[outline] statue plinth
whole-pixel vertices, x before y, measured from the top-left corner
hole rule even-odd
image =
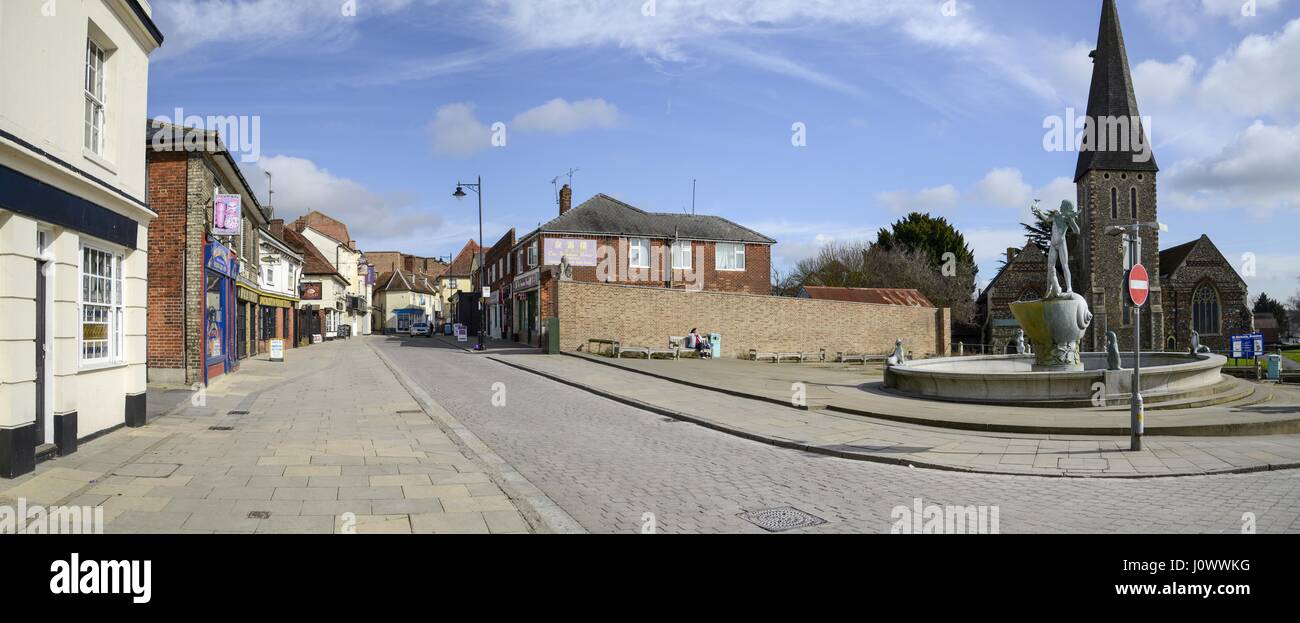
[[[1085,299],[1077,293],[1067,293],[1035,301],[1010,303],[1010,310],[1034,345],[1035,371],[1082,371],[1084,367],[1079,354],[1079,344],[1091,323],[1093,316]]]

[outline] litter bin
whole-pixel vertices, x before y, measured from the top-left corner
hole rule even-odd
[[[713,332],[715,333],[710,333],[708,337],[711,348],[711,357],[715,359],[720,358],[722,353],[721,342],[721,337],[719,333]]]
[[[1270,380],[1280,380],[1281,372],[1281,354],[1275,353],[1268,356],[1267,378]]]

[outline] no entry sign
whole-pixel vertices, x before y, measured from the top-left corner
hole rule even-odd
[[[1149,295],[1149,273],[1142,264],[1136,264],[1130,269],[1126,285],[1129,297],[1133,304],[1138,307],[1145,305]]]

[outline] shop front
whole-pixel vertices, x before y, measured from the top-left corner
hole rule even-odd
[[[536,346],[540,344],[540,320],[539,315],[540,269],[535,269],[517,277],[510,286],[513,294],[513,322],[512,326],[516,340]]]
[[[295,326],[298,322],[296,311],[297,301],[280,296],[263,293],[259,293],[258,304],[259,319],[258,324],[258,352],[269,352],[271,340],[280,339],[285,340],[286,347],[294,347],[298,334]]]
[[[217,377],[234,371],[238,368],[237,341],[236,297],[235,280],[238,273],[238,261],[231,250],[215,240],[205,246],[203,338],[204,380],[205,384]]]
[[[237,325],[236,329],[237,349],[237,357],[241,360],[258,353],[257,335],[259,318],[258,302],[259,296],[256,290],[242,284],[237,284]]]

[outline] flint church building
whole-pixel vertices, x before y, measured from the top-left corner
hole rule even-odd
[[[1107,332],[1116,332],[1122,349],[1133,349],[1134,314],[1123,295],[1125,252],[1120,236],[1107,234],[1109,226],[1158,221],[1157,183],[1158,167],[1142,126],[1115,0],[1104,0],[1088,104],[1087,117],[1098,129],[1098,120],[1125,119],[1134,124],[1136,141],[1090,146],[1081,149],[1075,176],[1080,214],[1080,235],[1068,237],[1075,291],[1087,298],[1095,319],[1083,341],[1082,351],[1104,352]],[[1141,261],[1153,277],[1149,301],[1141,313],[1143,350],[1181,351],[1189,349],[1193,329],[1200,335],[1200,343],[1218,352],[1229,349],[1231,335],[1252,332],[1253,322],[1246,283],[1207,236],[1160,251],[1159,230],[1144,229]],[[1042,298],[1047,277],[1046,255],[1031,243],[1022,250],[1010,249],[1006,265],[979,297],[983,343],[1002,353],[1015,342],[1018,325],[1008,306],[1012,302]]]

